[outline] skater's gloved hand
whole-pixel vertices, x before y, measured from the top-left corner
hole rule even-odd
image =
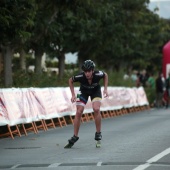
[[[71,99],[71,101],[72,103],[76,102],[76,96],[74,94]]]

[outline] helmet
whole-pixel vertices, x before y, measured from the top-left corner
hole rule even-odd
[[[89,70],[93,70],[95,66],[95,63],[91,60],[88,60],[84,61],[84,62],[82,66],[82,70],[85,71]]]

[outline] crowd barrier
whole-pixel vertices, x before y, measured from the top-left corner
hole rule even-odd
[[[0,136],[7,135],[14,139],[14,135],[22,136],[21,135],[23,132],[26,136],[28,131],[32,131],[37,134],[40,129],[47,131],[49,127],[54,127],[58,126],[62,127],[67,125],[66,117],[69,117],[69,121],[73,124],[73,120],[75,115],[76,109],[75,103],[71,103],[71,95],[69,87],[64,88],[62,87],[58,87],[56,88],[20,88],[0,89],[0,127],[7,126],[8,132],[0,135]],[[137,88],[113,87],[108,87],[109,97],[102,99],[101,112],[102,118],[106,118],[119,115],[146,109],[150,107],[143,87]],[[82,122],[94,120],[92,107],[89,101],[85,107],[84,113],[82,117]],[[75,86],[75,92],[78,93],[79,88]],[[103,92],[103,86],[102,89]]]

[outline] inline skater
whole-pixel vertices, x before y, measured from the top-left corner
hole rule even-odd
[[[107,87],[108,85],[108,76],[106,72],[94,70],[95,66],[95,63],[91,60],[85,60],[82,66],[82,72],[76,75],[75,75],[69,79],[69,85],[72,96],[71,98],[71,102],[76,102],[76,113],[74,121],[74,135],[68,140],[68,144],[64,147],[67,148],[71,148],[74,144],[79,138],[78,135],[81,122],[81,117],[83,113],[84,109],[89,97],[91,98],[92,106],[94,113],[95,124],[96,128],[95,137],[96,142],[97,140],[96,147],[100,147],[100,142],[102,138],[101,131],[101,118],[100,109],[102,96],[101,89],[99,82],[102,78],[103,79],[104,85],[103,95],[104,97],[108,97]],[[79,94],[76,95],[74,89],[74,82],[79,82],[80,84]]]

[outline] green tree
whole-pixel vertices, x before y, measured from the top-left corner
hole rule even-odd
[[[25,1],[19,0],[15,0],[7,1],[3,0],[1,1],[0,2],[0,31],[1,43],[0,43],[3,56],[4,60],[4,85],[7,87],[12,86],[13,79],[12,78],[12,58],[14,50],[16,49],[21,42],[24,43],[30,36],[30,29],[33,24],[32,20],[34,17],[35,11],[34,4],[34,0]]]

